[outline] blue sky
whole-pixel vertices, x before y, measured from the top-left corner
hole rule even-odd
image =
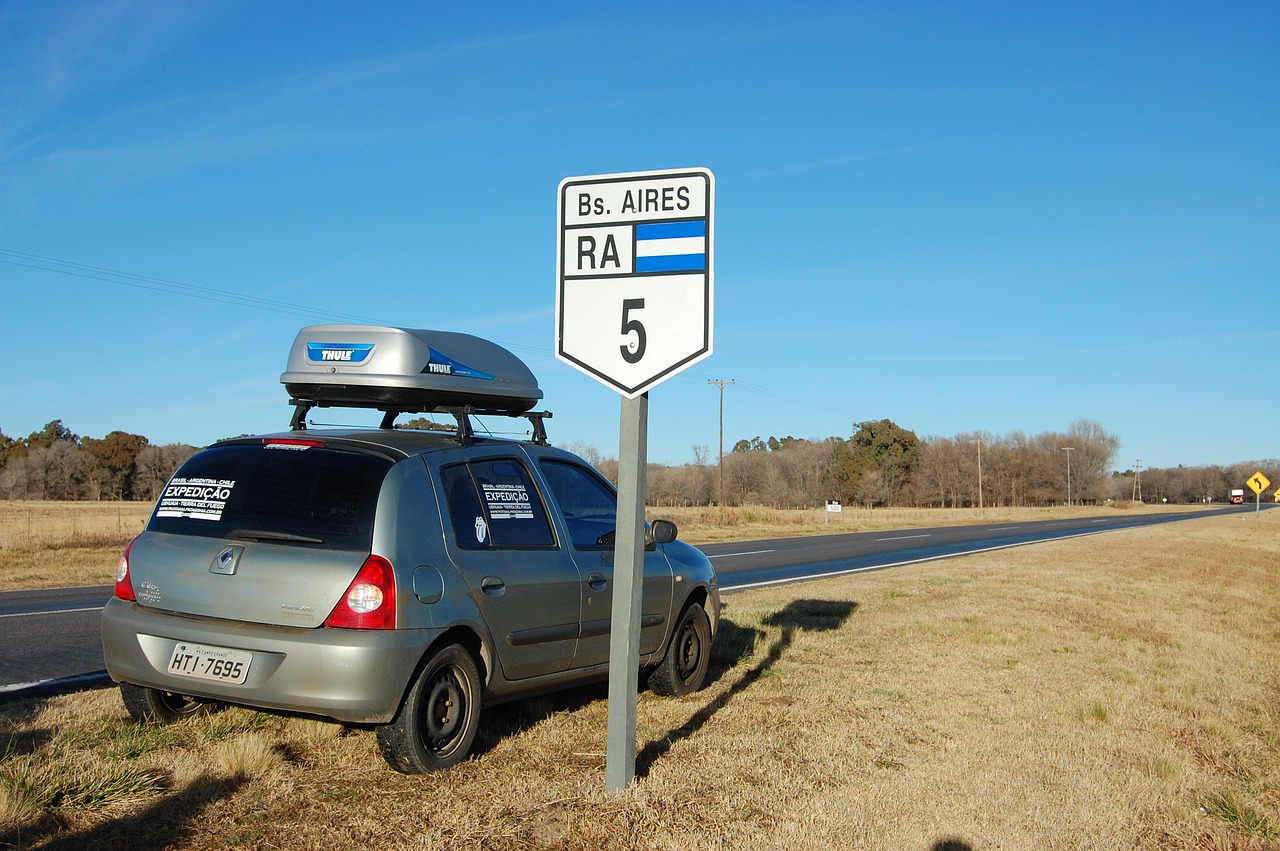
[[[617,454],[619,394],[553,358],[557,185],[567,176],[706,166],[716,174],[715,353],[650,393],[650,460],[677,465],[718,444],[719,378],[737,382],[724,390],[726,448],[739,438],[850,436],[855,421],[888,418],[922,436],[1059,432],[1085,417],[1121,437],[1118,468],[1230,463],[1280,457],[1280,281],[1280,6],[1274,2],[577,4],[139,2],[0,3],[0,327],[6,352],[0,385],[0,431],[23,437],[56,417],[82,436],[129,430],[157,443],[206,443],[228,435],[286,428],[290,411],[279,376],[301,325],[353,321],[468,332],[502,342],[527,361],[542,383],[552,439]]]

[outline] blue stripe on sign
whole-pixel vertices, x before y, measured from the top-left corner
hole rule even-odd
[[[637,224],[636,229],[636,240],[650,240],[689,237],[704,237],[706,233],[706,220],[692,220],[680,222]]]
[[[635,258],[635,269],[636,273],[645,272],[700,271],[705,270],[706,258],[705,254],[683,254],[681,255],[665,255],[642,257]]]

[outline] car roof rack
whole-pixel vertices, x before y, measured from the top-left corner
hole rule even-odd
[[[456,424],[455,434],[460,443],[467,446],[476,438],[476,430],[471,420],[471,416],[502,416],[528,419],[532,429],[530,442],[542,445],[549,444],[544,420],[554,417],[551,411],[533,411],[515,412],[499,409],[483,409],[472,406],[439,406],[429,409],[413,408],[394,408],[379,404],[363,404],[347,401],[336,404],[321,400],[291,398],[290,403],[294,408],[290,423],[290,431],[307,431],[306,418],[313,408],[343,407],[376,409],[384,413],[379,429],[394,429],[394,420],[402,414],[414,413],[431,414],[446,414],[454,417]]]

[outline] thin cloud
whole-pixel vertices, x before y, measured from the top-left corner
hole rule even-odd
[[[823,170],[871,160],[899,156],[973,142],[976,138],[964,138],[902,146],[875,151],[865,151],[789,164],[776,168],[757,171],[743,176],[747,180],[771,178],[805,172]]]
[[[11,6],[4,25],[8,30],[31,33],[22,39],[10,42],[6,58],[0,66],[0,103],[6,118],[0,130],[0,141],[22,136],[70,100],[111,86],[129,77],[180,42],[182,35],[199,24],[207,16],[204,4],[157,4],[133,0],[106,2],[68,5],[32,4],[26,7]]]
[[[457,131],[457,116],[447,125],[423,127],[420,114],[411,121],[402,111],[377,109],[384,92],[421,91],[423,98],[450,97],[450,79],[468,65],[481,63],[496,52],[509,54],[563,35],[554,29],[455,41],[405,53],[358,59],[313,67],[246,86],[130,105],[99,116],[76,116],[73,127],[53,133],[33,118],[23,122],[27,136],[10,134],[0,150],[0,163],[26,155],[30,164],[66,176],[91,172],[105,182],[137,179],[211,165],[263,159],[306,148],[339,147]],[[86,82],[94,77],[93,48],[67,46],[60,71],[47,73],[59,80],[36,88],[57,89],[46,93],[40,118],[50,115],[76,91],[103,87]],[[155,32],[151,49],[138,50],[133,61],[107,75],[116,81],[139,69],[161,50],[162,32]],[[75,138],[125,140],[119,144],[76,144]],[[65,35],[62,40],[71,45],[77,38]],[[107,29],[116,31],[126,26],[121,23]]]

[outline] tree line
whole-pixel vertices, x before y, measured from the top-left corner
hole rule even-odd
[[[829,499],[853,506],[979,507],[1025,507],[1134,501],[1185,504],[1227,501],[1231,488],[1239,488],[1255,470],[1280,470],[1280,460],[1254,461],[1223,466],[1115,470],[1120,438],[1093,421],[1080,418],[1063,431],[1037,434],[970,432],[951,437],[922,438],[888,419],[854,423],[852,436],[813,440],[791,437],[742,439],[717,464],[704,447],[694,447],[694,463],[677,467],[649,467],[646,492],[650,505],[765,505],[777,508],[821,508]],[[611,475],[611,461],[597,464]]]
[[[646,500],[654,506],[763,505],[778,508],[817,508],[834,499],[851,506],[1018,507],[1071,503],[1100,504],[1109,500],[1183,503],[1222,502],[1256,470],[1271,470],[1270,477],[1280,482],[1280,463],[1273,459],[1232,465],[1115,471],[1114,464],[1121,440],[1094,421],[1077,419],[1064,432],[994,435],[984,432],[924,438],[890,420],[856,422],[849,438],[801,439],[793,436],[740,439],[722,459],[714,459],[704,446],[692,446],[693,462],[681,466],[649,465]],[[154,501],[173,472],[197,449],[187,444],[153,445],[143,436],[115,430],[101,439],[75,435],[59,419],[23,439],[0,434],[0,499]],[[586,443],[568,446],[616,482],[617,462]]]
[[[155,500],[173,472],[196,451],[195,447],[183,444],[153,445],[143,436],[115,430],[101,439],[76,435],[58,419],[25,438],[12,438],[0,432],[0,498],[36,500]]]

